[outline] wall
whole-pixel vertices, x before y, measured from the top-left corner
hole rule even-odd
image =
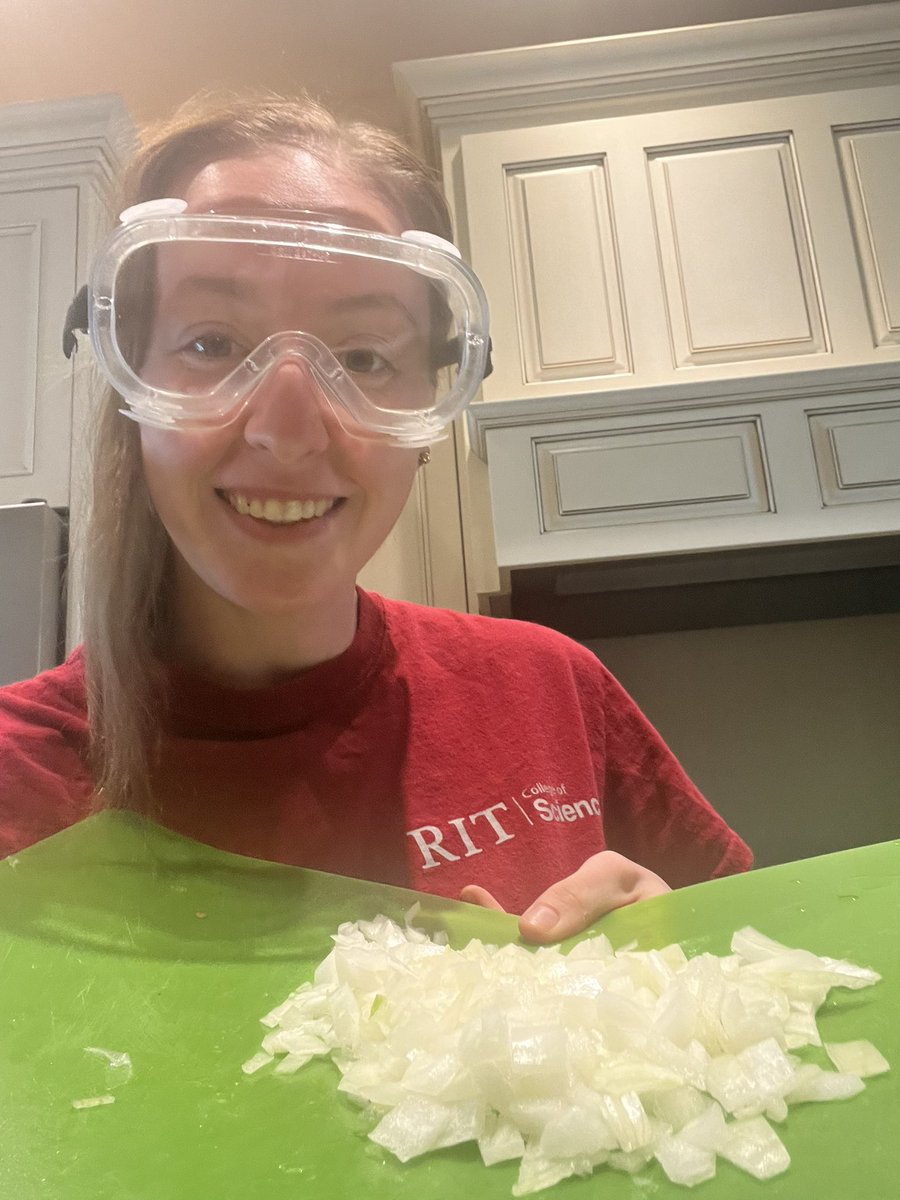
[[[900,614],[827,620],[602,639],[587,643],[628,689],[671,746],[701,790],[753,848],[758,867],[900,836]]]

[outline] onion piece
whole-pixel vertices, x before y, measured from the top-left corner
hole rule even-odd
[[[241,1070],[246,1074],[250,1075],[270,1064],[274,1061],[274,1055],[264,1051],[259,1051],[248,1060],[242,1064]]]
[[[719,1153],[729,1161],[759,1179],[767,1179],[783,1172],[790,1164],[790,1157],[787,1150],[765,1118],[760,1116],[749,1119],[736,1121],[728,1127],[727,1137],[719,1147]]]
[[[512,1196],[518,1197],[542,1190],[576,1174],[589,1175],[598,1162],[586,1157],[570,1159],[549,1159],[542,1155],[537,1144],[527,1144],[522,1158],[518,1178],[512,1189]],[[605,1161],[604,1155],[598,1161]]]
[[[101,1059],[106,1063],[106,1073],[105,1084],[107,1088],[114,1088],[129,1082],[132,1077],[133,1071],[132,1061],[128,1053],[110,1050],[102,1047],[89,1046],[84,1048],[84,1052]]]
[[[788,1104],[816,1101],[825,1101],[846,1099],[858,1094],[866,1087],[857,1075],[826,1071],[813,1063],[805,1063],[797,1068],[792,1088],[784,1097]]]
[[[684,1085],[679,1088],[652,1094],[645,1099],[645,1106],[650,1114],[669,1126],[676,1132],[680,1131],[684,1126],[707,1110],[710,1099],[696,1087],[689,1085]]]
[[[743,1116],[761,1114],[772,1100],[783,1097],[790,1088],[794,1072],[794,1068],[775,1040],[770,1038],[733,1056],[727,1055],[717,1057],[710,1062],[707,1074],[707,1089],[727,1112]]]
[[[115,1096],[111,1094],[106,1094],[82,1099],[71,1100],[71,1105],[73,1109],[80,1110],[109,1105],[115,1103]]]
[[[839,1043],[825,1043],[824,1048],[838,1072],[850,1074],[861,1078],[865,1078],[886,1072],[890,1069],[890,1065],[873,1044],[867,1040],[862,1039]]]
[[[676,1135],[662,1139],[655,1150],[656,1157],[666,1175],[672,1182],[690,1187],[714,1177],[716,1173],[716,1156],[714,1152],[700,1148],[685,1141]]]
[[[546,1123],[540,1136],[539,1145],[540,1152],[547,1158],[562,1159],[594,1155],[602,1151],[617,1149],[619,1141],[612,1131],[610,1122],[599,1107],[593,1104],[585,1105],[572,1104],[563,1106],[561,1110]]]
[[[486,1166],[513,1159],[521,1158],[525,1150],[525,1142],[521,1133],[511,1122],[502,1120],[494,1112],[486,1121],[485,1130],[478,1139],[478,1146],[482,1159]]]
[[[681,1130],[679,1136],[683,1141],[700,1149],[716,1152],[727,1138],[727,1126],[722,1109],[716,1102],[708,1105],[704,1112],[687,1123]]]
[[[484,1110],[476,1101],[470,1101],[460,1105],[450,1105],[421,1096],[407,1096],[383,1118],[369,1135],[371,1140],[391,1151],[403,1163],[426,1152],[479,1138],[484,1129]]]

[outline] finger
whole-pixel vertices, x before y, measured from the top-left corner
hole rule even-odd
[[[526,940],[541,943],[555,942],[580,932],[604,914],[639,900],[671,890],[659,876],[615,852],[604,851],[588,859],[579,870],[547,889],[526,911],[520,919],[520,932]]]
[[[466,902],[502,912],[506,911],[490,892],[478,885],[467,885],[459,892],[459,899]]]

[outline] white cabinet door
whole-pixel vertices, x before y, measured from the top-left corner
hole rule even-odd
[[[863,279],[874,344],[882,346],[900,342],[900,218],[897,213],[900,202],[900,120],[836,128],[835,134]]]
[[[870,396],[846,394],[842,408],[822,407],[817,399],[769,398],[739,404],[641,412],[597,418],[494,428],[487,433],[498,564],[508,568],[567,562],[597,561],[852,538],[896,532],[900,505],[898,397],[896,391],[875,404]]]
[[[900,87],[876,87],[522,129],[471,133],[460,138],[471,261],[484,281],[492,307],[496,373],[485,385],[486,399],[539,398],[821,368],[900,360],[900,224]]]
[[[77,186],[3,191],[12,182],[13,172],[6,178],[0,173],[0,405],[0,505],[38,498],[57,508],[69,505],[73,370],[62,353],[62,335],[66,313],[76,287],[78,192]]]

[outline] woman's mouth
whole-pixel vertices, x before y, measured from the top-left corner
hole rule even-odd
[[[262,499],[235,492],[223,491],[219,493],[236,512],[271,524],[286,525],[315,520],[323,516],[331,510],[337,502],[335,497],[316,499],[293,499],[285,501],[271,498]]]

